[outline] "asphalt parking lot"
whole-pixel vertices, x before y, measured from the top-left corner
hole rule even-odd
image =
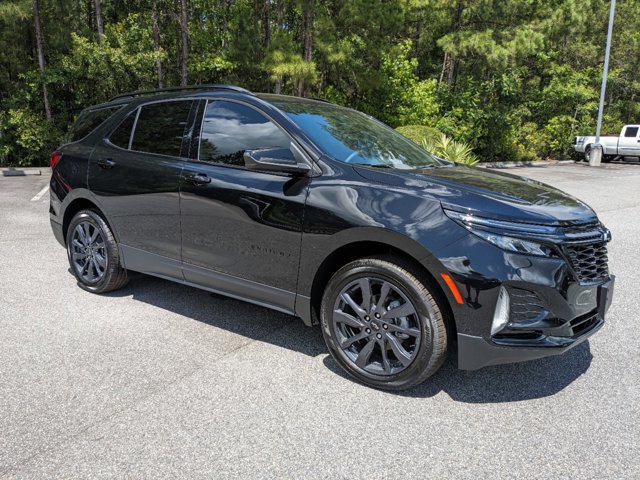
[[[608,165],[601,170],[574,164],[509,170],[559,187],[590,204],[613,233],[609,265],[617,277],[615,297],[604,328],[590,340],[561,356],[521,364],[491,367],[474,372],[458,372],[452,359],[424,386],[400,394],[380,392],[355,383],[343,375],[324,347],[320,332],[287,315],[151,277],[137,276],[124,290],[100,297],[80,290],[68,270],[65,252],[54,240],[48,223],[48,193],[36,198],[48,182],[48,176],[0,177],[0,476],[4,478],[231,478],[640,478],[640,297],[636,286],[640,283],[640,165]]]

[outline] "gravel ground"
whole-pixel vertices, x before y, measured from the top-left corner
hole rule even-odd
[[[640,478],[640,384],[639,297],[634,286],[640,283],[640,257],[637,252],[640,227],[640,165],[610,165],[598,170],[580,164],[509,170],[557,186],[591,204],[614,235],[610,250],[611,269],[617,276],[615,298],[603,330],[565,355],[521,364],[491,367],[474,372],[459,372],[451,358],[428,384],[401,394],[380,392],[357,384],[346,378],[326,352],[319,330],[283,314],[147,276],[138,276],[122,291],[100,297],[80,290],[69,272],[64,250],[55,242],[48,225],[48,194],[36,199],[49,180],[46,175],[0,178],[0,478],[106,478],[110,477],[269,478]]]

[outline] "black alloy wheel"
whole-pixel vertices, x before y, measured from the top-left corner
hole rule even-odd
[[[75,226],[70,246],[72,263],[76,273],[83,281],[90,284],[98,282],[104,277],[108,263],[105,241],[99,228],[88,221],[82,221]]]
[[[330,353],[342,368],[361,382],[376,388],[391,390],[405,389],[417,385],[437,371],[445,359],[447,350],[447,331],[441,308],[432,291],[434,287],[417,267],[404,259],[388,256],[358,259],[344,266],[333,275],[324,292],[321,308],[321,322],[324,338]]]
[[[66,237],[68,257],[72,272],[76,278],[80,287],[94,293],[102,293],[122,288],[128,281],[127,272],[121,264],[120,255],[117,243],[110,228],[98,212],[91,210],[84,210],[77,213],[72,219],[68,227]]]
[[[414,359],[420,345],[421,335],[416,309],[400,288],[391,282],[381,278],[365,276],[350,283],[343,288],[336,300],[333,312],[333,325],[339,346],[348,358],[358,367],[373,374],[388,375],[399,373],[410,365]]]

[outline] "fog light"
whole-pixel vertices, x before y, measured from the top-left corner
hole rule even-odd
[[[498,298],[494,313],[491,329],[491,336],[495,335],[501,331],[507,324],[509,320],[509,306],[510,302],[508,293],[505,287],[501,287]]]

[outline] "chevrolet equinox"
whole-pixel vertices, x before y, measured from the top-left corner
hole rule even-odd
[[[372,117],[325,101],[251,92],[225,84],[129,93],[83,111],[69,133],[67,142],[52,154],[50,221],[55,237],[67,250],[70,267],[81,288],[99,294],[124,287],[130,271],[141,272],[240,299],[300,317],[308,325],[319,324],[331,356],[354,378],[373,387],[395,390],[417,385],[438,370],[450,349],[457,352],[458,367],[466,370],[560,354],[585,340],[602,326],[611,299],[614,279],[608,270],[607,249],[610,233],[586,204],[550,186],[514,175],[465,166],[440,159]]]

